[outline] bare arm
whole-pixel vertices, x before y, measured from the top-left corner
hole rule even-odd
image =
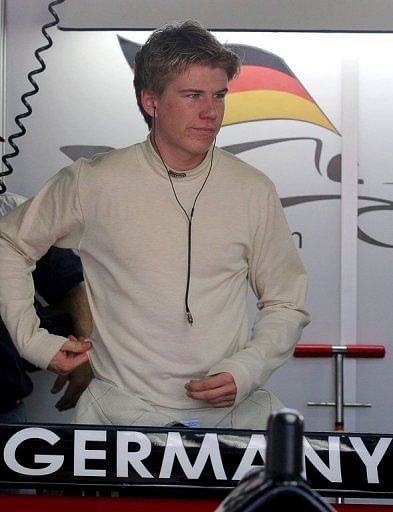
[[[70,289],[63,298],[56,306],[56,308],[61,310],[70,315],[74,328],[74,336],[87,338],[90,336],[92,329],[92,319],[84,283],[82,282]]]
[[[67,293],[57,307],[71,316],[74,328],[74,336],[69,337],[70,341],[76,343],[81,347],[85,346],[83,342],[89,337],[92,329],[92,319],[87,297],[84,283],[79,283]],[[88,359],[67,375],[59,375],[55,381],[53,386],[51,392],[55,394],[61,391],[67,382],[69,382],[64,394],[56,404],[57,409],[61,411],[75,407],[79,398],[94,376]],[[87,352],[84,353],[87,358]]]

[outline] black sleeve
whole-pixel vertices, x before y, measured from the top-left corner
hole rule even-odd
[[[10,338],[7,330],[0,318],[0,407],[0,411],[5,411],[14,406],[16,401],[24,398],[32,392],[33,385],[31,380],[25,371],[24,361],[20,357]]]
[[[82,266],[79,257],[71,250],[52,247],[37,263],[33,276],[36,289],[48,304],[54,304],[61,300],[68,291],[83,280]],[[15,400],[21,399],[27,396],[32,392],[33,384],[26,372],[38,369],[26,361],[21,359],[4,325],[0,318],[0,411],[5,410],[14,404]],[[73,332],[72,320],[67,314],[59,312],[50,307],[44,308],[36,301],[35,305],[40,321],[40,325],[50,332],[66,337]]]
[[[53,304],[61,300],[67,292],[79,283],[83,281],[83,275],[81,262],[79,257],[71,250],[51,247],[47,253],[38,261],[33,275],[35,287],[38,292],[45,300],[49,304]]]

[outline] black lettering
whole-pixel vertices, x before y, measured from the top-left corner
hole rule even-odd
[[[292,237],[295,237],[295,235],[298,239],[298,248],[301,249],[302,249],[303,245],[303,236],[300,232],[296,231],[291,233]]]

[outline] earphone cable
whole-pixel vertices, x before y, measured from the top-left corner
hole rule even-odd
[[[188,323],[192,326],[194,322],[193,316],[190,310],[188,302],[191,276],[191,266],[192,244],[192,221],[196,203],[208,179],[212,169],[214,152],[216,140],[214,140],[211,156],[209,169],[204,181],[195,198],[189,215],[181,203],[177,195],[169,170],[162,156],[155,139],[155,116],[153,116],[152,121],[153,144],[159,156],[166,171],[176,200],[180,207],[183,211],[188,221],[188,246],[187,269],[187,276],[185,298],[185,310]]]

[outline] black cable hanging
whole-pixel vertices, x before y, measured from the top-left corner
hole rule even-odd
[[[40,54],[52,47],[53,43],[52,38],[47,34],[47,29],[57,25],[59,22],[59,18],[53,7],[64,2],[66,0],[53,0],[48,6],[48,10],[52,14],[54,21],[44,25],[40,30],[48,42],[47,44],[37,49],[34,53],[37,60],[40,64],[40,67],[28,73],[27,77],[34,89],[25,93],[21,97],[21,101],[26,108],[26,111],[20,114],[15,117],[15,122],[19,128],[19,131],[13,134],[8,137],[8,142],[14,150],[12,153],[9,153],[2,156],[2,161],[7,169],[0,172],[0,194],[4,193],[6,189],[5,183],[3,182],[2,178],[12,173],[13,169],[8,160],[15,157],[19,154],[19,149],[14,140],[22,136],[26,133],[26,127],[22,124],[21,119],[29,117],[32,113],[32,109],[27,100],[27,98],[36,94],[40,90],[33,76],[42,73],[46,68],[45,63],[41,57]]]
[[[185,291],[185,310],[186,318],[190,326],[193,326],[194,321],[193,316],[190,310],[188,301],[189,297],[189,293],[191,276],[192,228],[192,221],[197,200],[202,191],[203,190],[212,170],[215,146],[216,144],[216,139],[214,139],[211,156],[209,170],[195,198],[189,215],[181,203],[178,197],[172,180],[170,171],[167,166],[162,156],[155,139],[155,106],[154,109],[154,115],[152,118],[152,142],[165,169],[175,198],[178,204],[184,213],[188,221],[188,243],[187,266],[186,293]]]
[[[188,223],[188,254],[187,258],[188,262],[187,267],[187,274],[185,298],[185,308],[187,321],[192,327],[194,322],[193,316],[190,310],[188,301],[189,297],[189,294],[191,275],[192,235],[192,221],[195,209],[196,203],[210,175],[212,169],[215,146],[215,139],[214,141],[211,156],[209,169],[204,181],[195,198],[189,215],[178,198],[169,170],[166,165],[157,146],[157,151],[166,170],[171,186],[173,192],[177,202],[187,217]]]

